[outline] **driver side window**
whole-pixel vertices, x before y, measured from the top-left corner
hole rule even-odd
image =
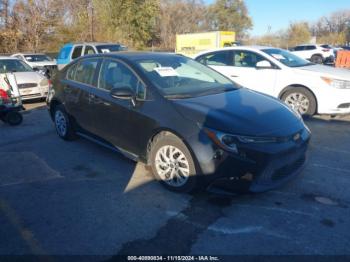
[[[265,58],[260,55],[253,52],[247,51],[238,51],[238,50],[234,52],[233,58],[233,62],[235,67],[240,67],[255,68],[257,63],[261,61],[267,61]]]
[[[145,87],[143,84],[136,76],[127,66],[120,62],[113,60],[108,59],[103,62],[101,67],[98,84],[99,88],[109,91],[116,88],[123,88],[127,87],[133,90],[139,99],[145,99]]]

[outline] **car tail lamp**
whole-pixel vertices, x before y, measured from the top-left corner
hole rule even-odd
[[[8,94],[5,90],[0,88],[0,102],[3,102],[5,104],[10,102],[10,98]]]

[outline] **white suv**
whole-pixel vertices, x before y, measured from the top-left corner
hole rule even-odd
[[[195,59],[201,63],[210,67],[221,73],[240,85],[271,96],[279,98],[302,115],[312,115],[316,113],[323,114],[350,114],[350,72],[346,69],[340,69],[327,66],[314,64],[297,56],[286,50],[270,47],[248,47],[241,46],[239,47],[229,47],[205,52],[198,55]]]
[[[323,63],[334,62],[334,56],[335,58],[334,52],[331,48],[327,48],[317,45],[300,45],[291,49],[293,53],[300,57],[304,59],[306,59],[314,63],[321,64]]]

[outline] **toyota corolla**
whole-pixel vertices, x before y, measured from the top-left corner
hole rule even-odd
[[[66,140],[72,140],[79,136],[89,139],[116,150],[135,160],[144,162],[150,166],[156,179],[171,191],[188,192],[199,186],[205,186],[212,191],[245,190],[253,192],[261,192],[280,186],[300,173],[305,164],[310,132],[299,115],[277,99],[243,88],[217,72],[193,60],[180,55],[160,53],[126,53],[104,54],[83,57],[74,61],[58,73],[49,92],[48,100],[49,110],[59,136]]]

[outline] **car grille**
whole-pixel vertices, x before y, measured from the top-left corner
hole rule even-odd
[[[36,83],[25,83],[23,84],[18,84],[18,88],[22,89],[29,88],[33,88],[38,86],[38,84]]]
[[[37,93],[35,94],[25,95],[21,95],[21,98],[24,99],[38,98],[43,96],[39,93]]]

